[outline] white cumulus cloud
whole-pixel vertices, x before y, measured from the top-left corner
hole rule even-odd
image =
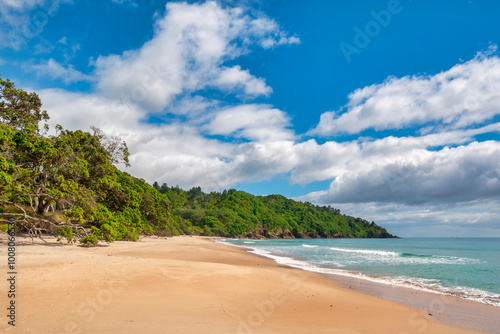
[[[88,75],[76,70],[73,66],[69,65],[68,66],[64,66],[52,58],[47,61],[44,61],[38,64],[30,65],[26,65],[28,69],[37,72],[37,74],[47,76],[53,79],[61,79],[64,83],[69,84],[74,82],[85,81],[91,81],[93,80],[92,76]]]
[[[390,77],[383,84],[376,84],[359,89],[350,94],[348,103],[342,110],[322,114],[319,124],[311,133],[326,136],[332,136],[345,133],[350,134],[356,134],[368,129],[383,130],[428,125],[427,131],[433,131],[433,122],[438,124],[437,127],[454,128],[461,128],[482,123],[493,118],[500,113],[500,57],[488,55],[497,48],[493,48],[486,53],[480,53],[474,59],[462,64],[458,64],[446,71],[430,76],[424,75],[399,78]]]
[[[155,36],[140,49],[125,52],[121,55],[101,56],[95,61],[96,73],[98,77],[98,88],[104,95],[138,104],[153,111],[159,112],[169,105],[176,97],[184,93],[190,93],[206,88],[213,88],[233,91],[238,90],[251,97],[270,94],[272,89],[266,85],[263,79],[255,77],[238,65],[229,68],[224,66],[225,62],[247,53],[252,46],[270,38],[281,40],[283,32],[275,21],[263,15],[255,16],[239,8],[223,8],[213,1],[209,1],[202,4],[168,3],[166,16],[157,22]]]
[[[204,128],[209,134],[216,135],[222,135],[261,141],[272,141],[286,139],[292,139],[293,135],[292,131],[286,129],[290,125],[290,121],[287,115],[283,111],[264,105],[248,104],[228,108],[215,112],[212,118]]]

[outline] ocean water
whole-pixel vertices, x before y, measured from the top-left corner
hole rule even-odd
[[[271,258],[279,263],[311,271],[356,277],[386,284],[397,285],[455,296],[500,307],[500,238],[406,238],[402,239],[272,239],[260,240],[226,239],[221,242],[250,249],[254,253]]]

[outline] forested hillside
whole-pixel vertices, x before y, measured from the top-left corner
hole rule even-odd
[[[288,199],[280,195],[261,196],[257,197],[250,194],[232,189],[219,193],[204,194],[199,187],[191,189],[187,192],[175,187],[170,188],[165,184],[160,187],[155,182],[154,187],[167,195],[173,208],[172,212],[181,225],[189,228],[189,233],[226,236],[236,236],[276,238],[298,238],[365,237],[392,237],[385,229],[361,219],[344,216],[337,210],[330,207],[321,207]]]
[[[136,240],[140,234],[172,235],[187,234],[236,237],[392,237],[385,229],[363,220],[344,216],[337,210],[294,201],[278,195],[259,197],[233,189],[222,192],[203,193],[199,187],[186,191],[178,188],[155,184],[151,186],[144,181],[119,170],[113,165],[118,163],[129,164],[128,158],[129,154],[126,144],[118,138],[106,136],[101,130],[92,127],[91,132],[65,130],[60,126],[56,127],[57,135],[48,135],[48,128],[44,122],[50,119],[37,94],[17,89],[11,81],[0,79],[0,215],[3,231],[6,227],[7,218],[15,217],[17,231],[44,238],[44,234],[59,234],[70,242],[78,240],[85,245],[95,244],[99,241]]]

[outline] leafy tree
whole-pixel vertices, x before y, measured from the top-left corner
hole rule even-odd
[[[155,188],[158,192],[160,190],[160,186],[159,186],[158,182],[155,181],[153,184],[153,188]]]
[[[159,190],[160,192],[164,194],[168,192],[169,189],[167,184],[165,183],[163,183]]]
[[[110,139],[95,127],[93,135],[80,131],[65,131],[58,125],[60,133],[56,136],[45,137],[47,126],[43,127],[44,131],[40,130],[40,123],[49,119],[47,112],[41,110],[41,101],[35,93],[27,93],[20,89],[16,89],[12,82],[0,79],[0,146],[1,150],[0,167],[0,204],[15,212],[2,212],[1,217],[13,216],[18,218],[17,225],[35,236],[48,231],[67,231],[67,226],[86,235],[87,231],[85,227],[94,220],[97,205],[104,191],[96,188],[96,180],[112,173],[115,168],[112,163],[122,162],[128,165],[128,151],[125,143],[114,137]],[[59,215],[57,219],[47,219],[46,215],[57,210]]]
[[[0,77],[0,121],[15,129],[26,131],[30,131],[39,132],[39,122],[49,120],[49,117],[47,111],[41,109],[42,104],[40,99],[36,93],[28,93],[21,89],[16,89],[14,83],[9,80],[4,80]],[[49,128],[44,125],[44,130]]]

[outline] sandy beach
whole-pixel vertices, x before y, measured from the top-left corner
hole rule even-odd
[[[176,237],[172,238],[145,238],[135,242],[121,242],[90,248],[55,243],[30,245],[30,239],[24,239],[25,244],[16,246],[16,327],[7,324],[8,319],[4,314],[0,327],[1,333],[189,333],[329,333],[342,334],[373,333],[396,334],[419,333],[461,334],[480,332],[455,327],[435,321],[428,311],[353,291],[317,274],[278,265],[271,260],[252,255],[240,248],[219,244],[205,238],[195,237]],[[9,304],[7,279],[2,278],[0,300],[4,313]],[[7,247],[4,234],[1,247],[2,277],[7,275]]]

